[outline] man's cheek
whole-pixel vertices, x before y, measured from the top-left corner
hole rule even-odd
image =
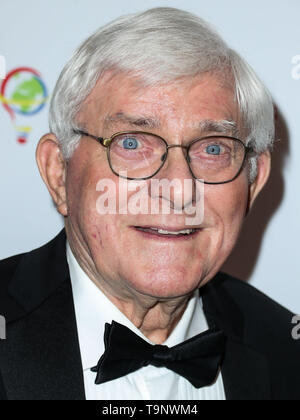
[[[222,212],[225,218],[227,218],[229,222],[235,222],[239,219],[243,219],[246,214],[248,203],[249,194],[248,185],[246,186],[244,185],[245,181],[241,178],[239,188],[231,188],[235,185],[233,184],[223,196],[222,203],[223,203],[222,207]]]
[[[104,236],[101,230],[97,224],[93,224],[91,228],[91,237],[95,246],[97,250],[99,250],[103,251],[105,242]]]
[[[97,240],[104,249],[113,249],[115,253],[119,247],[120,249],[122,238],[120,234],[120,229],[118,226],[118,220],[113,216],[100,216],[96,215],[92,228],[92,234],[94,239]]]

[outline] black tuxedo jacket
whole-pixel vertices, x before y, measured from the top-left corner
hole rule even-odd
[[[5,316],[7,321],[7,340],[0,340],[0,400],[84,400],[85,396],[82,367],[69,271],[66,256],[66,239],[64,230],[50,243],[37,250],[7,259],[0,262],[0,314]],[[227,400],[300,400],[300,342],[292,339],[292,314],[278,305],[252,287],[225,274],[220,274],[206,286],[201,289],[205,314],[209,323],[217,324],[228,336],[225,358],[222,367],[222,374]]]

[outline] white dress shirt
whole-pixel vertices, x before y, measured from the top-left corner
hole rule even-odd
[[[104,336],[105,324],[115,321],[127,327],[150,344],[154,344],[145,337],[129,320],[100,290],[89,278],[82,269],[75,258],[67,242],[67,258],[69,266],[74,300],[83,371],[86,400],[225,400],[225,393],[221,373],[214,384],[208,387],[197,389],[187,380],[174,372],[165,368],[158,368],[150,365],[126,376],[100,385],[95,385],[96,373],[91,372],[91,368],[96,366],[105,349],[104,342]],[[164,344],[170,347],[177,345],[207,330],[208,326],[202,307],[202,302],[197,291],[190,301],[181,319],[172,333]]]

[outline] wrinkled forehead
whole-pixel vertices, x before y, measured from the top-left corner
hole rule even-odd
[[[229,78],[216,73],[206,73],[198,76],[178,79],[162,84],[155,84],[150,86],[139,76],[123,73],[106,73],[99,80],[82,105],[78,117],[78,122],[86,127],[107,129],[112,126],[122,125],[133,126],[139,126],[153,130],[158,130],[169,121],[173,119],[198,128],[219,131],[220,126],[223,121],[223,128],[236,130],[240,124],[233,86],[229,83]]]

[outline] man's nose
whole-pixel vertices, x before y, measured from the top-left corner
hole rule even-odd
[[[159,198],[173,209],[179,211],[183,211],[189,207],[196,204],[196,187],[195,183],[197,182],[193,177],[188,165],[186,148],[183,146],[175,145],[173,146],[169,146],[167,159],[162,169],[155,177],[159,182],[162,187],[159,191],[159,196],[157,189],[153,192],[151,188],[151,197],[156,199]]]

